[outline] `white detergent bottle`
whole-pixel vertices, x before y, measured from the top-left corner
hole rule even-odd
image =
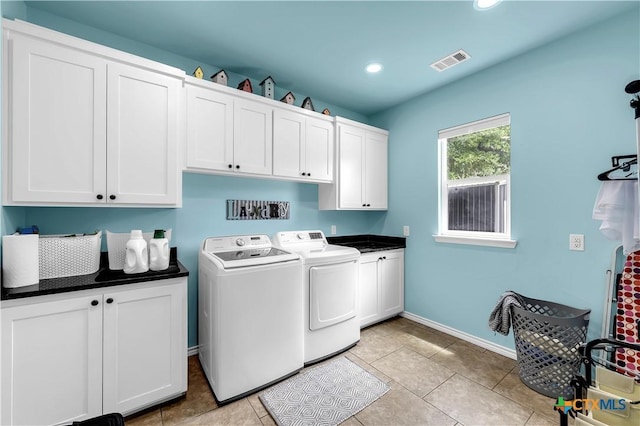
[[[126,250],[124,266],[124,273],[130,274],[147,272],[149,270],[148,261],[148,255],[147,244],[143,237],[141,230],[132,230],[129,239],[126,244]]]
[[[168,240],[165,236],[165,230],[155,230],[153,239],[151,239],[149,244],[150,262],[150,270],[155,271],[159,271],[167,269],[169,266],[169,245]]]

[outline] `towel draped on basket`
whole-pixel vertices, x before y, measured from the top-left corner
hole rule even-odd
[[[512,291],[505,291],[500,297],[489,318],[489,326],[492,330],[504,335],[508,335],[511,324],[511,306],[516,306],[522,308],[525,304],[520,294]]]

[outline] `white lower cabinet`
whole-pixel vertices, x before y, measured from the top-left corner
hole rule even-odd
[[[0,425],[14,425],[66,424],[116,411],[126,415],[180,395],[187,390],[187,277],[135,284],[6,301],[2,301],[1,318],[0,386],[1,390]]]
[[[404,310],[404,249],[381,251],[362,254],[360,258],[359,289],[359,308],[360,326],[364,327],[399,314]]]

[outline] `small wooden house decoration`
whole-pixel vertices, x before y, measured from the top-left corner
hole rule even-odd
[[[274,99],[275,93],[275,87],[276,83],[275,82],[271,76],[267,76],[260,84],[262,88],[262,96],[263,96],[270,99]]]
[[[195,77],[199,79],[202,79],[204,75],[204,73],[203,69],[199,66],[194,70],[195,71],[191,74]]]
[[[294,103],[295,99],[294,94],[293,96],[292,92],[288,92],[284,97],[280,99],[280,101],[291,105]]]
[[[323,115],[330,115],[330,110],[327,108],[325,108],[322,112]]]
[[[221,70],[216,73],[210,77],[213,82],[227,86],[228,82],[228,77],[225,71]]]
[[[245,91],[251,93],[253,93],[253,91],[251,83],[249,79],[246,79],[240,83],[237,88],[240,90]]]
[[[307,109],[313,111],[315,111],[312,101],[310,97],[306,97],[303,101],[301,106],[303,109]]]

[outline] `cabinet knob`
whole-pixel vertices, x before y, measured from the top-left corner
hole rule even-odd
[[[110,201],[111,200],[115,200],[116,199],[116,195],[112,194],[109,196]]]
[[[102,194],[97,194],[96,198],[99,200],[102,200],[104,198]]]
[[[234,165],[230,164],[229,163],[228,168],[232,169],[230,168],[233,168],[233,166]]]
[[[385,260],[386,260],[386,256],[383,256],[382,259]]]
[[[304,172],[302,172],[302,176],[306,176],[306,173]]]
[[[114,299],[113,301],[113,298],[108,298],[106,301],[107,304],[109,304],[113,303]]]
[[[366,204],[367,207],[370,207],[370,204]]]
[[[363,207],[366,207],[366,204],[362,204]]]
[[[97,306],[99,303],[99,301],[94,299],[94,300],[91,301],[91,305],[93,306]]]
[[[235,168],[238,169],[240,168],[240,165],[236,165]]]
[[[307,176],[311,176],[311,174],[309,173],[307,173]]]

